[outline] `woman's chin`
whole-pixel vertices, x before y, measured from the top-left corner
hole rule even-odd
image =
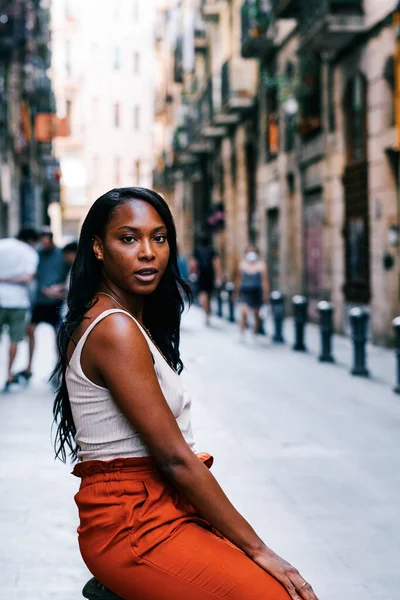
[[[147,296],[151,294],[157,289],[158,285],[159,284],[151,284],[153,285],[141,286],[140,288],[136,288],[131,292],[135,295],[140,296]]]

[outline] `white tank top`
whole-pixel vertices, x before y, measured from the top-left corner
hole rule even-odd
[[[126,314],[135,321],[147,341],[153,358],[155,371],[163,394],[186,441],[193,451],[195,450],[191,424],[191,400],[181,378],[168,364],[139,322],[127,312],[119,309],[110,309],[100,314],[86,330],[75,348],[66,371],[66,381],[76,432],[76,441],[80,448],[78,459],[82,461],[93,460],[107,461],[117,458],[126,458],[148,456],[150,453],[140,435],[123,415],[108,389],[94,383],[85,376],[81,365],[81,354],[86,340],[96,325],[110,314],[119,313]]]

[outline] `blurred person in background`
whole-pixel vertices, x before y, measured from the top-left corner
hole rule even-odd
[[[67,280],[67,291],[69,287],[69,281],[71,269],[73,264],[75,260],[78,249],[78,241],[74,241],[67,244],[62,250],[65,264],[66,264],[68,269]]]
[[[200,302],[205,314],[205,320],[206,326],[210,325],[211,305],[211,300],[215,287],[221,285],[222,279],[222,272],[221,261],[218,255],[212,246],[208,235],[204,234],[200,238],[199,242],[193,253],[192,270],[197,276],[197,280],[196,284]]]
[[[60,317],[60,310],[62,306],[64,296],[59,285],[64,284],[66,279],[69,268],[65,263],[62,250],[55,245],[53,239],[53,234],[46,230],[41,232],[40,237],[41,247],[39,251],[39,263],[37,273],[37,289],[32,311],[31,322],[28,326],[27,330],[29,341],[29,360],[27,368],[16,375],[28,382],[32,375],[32,364],[35,347],[35,333],[37,325],[41,323],[47,323],[53,327],[56,332],[59,325]]]
[[[75,241],[69,243],[63,247],[62,251],[66,273],[66,278],[64,282],[50,286],[47,290],[48,295],[50,293],[52,297],[57,298],[63,300],[65,305],[65,300],[68,294],[69,287],[70,283],[70,278],[72,266],[74,262],[77,253],[78,247],[78,243]]]
[[[260,331],[261,327],[260,310],[263,305],[268,302],[268,282],[267,265],[260,257],[258,249],[253,245],[249,245],[245,251],[244,257],[240,265],[235,287],[235,297],[239,302],[241,306],[240,331],[240,339],[244,341],[245,332],[248,322],[249,313],[253,313],[254,325],[253,333],[255,337]]]
[[[75,260],[77,254],[78,248],[78,243],[74,241],[67,244],[63,249],[63,253],[65,264],[68,270],[67,276],[65,281],[63,285],[60,290],[63,296],[64,301],[60,313],[60,322],[65,318],[67,311],[67,305],[66,298],[67,298],[70,285],[70,282],[72,266]]]
[[[17,346],[25,337],[28,314],[31,306],[30,284],[34,278],[37,270],[39,257],[35,249],[39,236],[35,230],[30,228],[21,229],[17,239],[9,238],[0,240],[0,334],[6,324],[8,329],[10,341],[8,371],[7,378],[4,390],[8,391],[11,385],[18,382],[18,376],[11,373],[17,352]]]

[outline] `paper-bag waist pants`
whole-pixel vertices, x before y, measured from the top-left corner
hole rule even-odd
[[[241,551],[225,539],[206,522],[183,496],[163,476],[152,458],[143,457],[108,461],[86,461],[75,466],[73,474],[82,478],[80,489],[75,498],[79,510],[80,524],[78,529],[80,550],[87,567],[97,579],[125,600],[209,600],[213,599],[240,600],[289,600],[289,595],[281,585],[253,562]],[[207,466],[211,466],[213,458],[208,455],[197,455]]]

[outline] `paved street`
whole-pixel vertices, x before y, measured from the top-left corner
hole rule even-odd
[[[338,337],[335,345],[339,365],[320,365],[314,355],[316,332],[311,328],[308,335],[311,352],[304,355],[292,352],[289,345],[275,347],[265,338],[253,345],[239,343],[236,329],[226,322],[216,320],[212,328],[205,330],[198,309],[193,309],[184,321],[182,352],[187,368],[185,377],[194,395],[193,419],[199,450],[209,451],[216,457],[213,471],[234,503],[250,521],[268,544],[294,564],[313,585],[321,600],[398,600],[400,585],[400,452],[400,398],[392,392],[393,352],[371,348],[371,370],[377,377],[369,381],[352,377],[348,373],[349,344]],[[45,382],[54,358],[51,331],[44,326],[39,330],[41,351],[36,364],[36,376],[27,392],[14,392],[0,396],[0,596],[2,600],[73,600],[79,598],[81,588],[89,575],[80,558],[76,538],[77,515],[73,499],[79,481],[69,475],[71,469],[53,460],[50,439],[52,397]],[[1,384],[4,371],[4,349],[0,348]],[[286,334],[290,340],[290,326]]]

